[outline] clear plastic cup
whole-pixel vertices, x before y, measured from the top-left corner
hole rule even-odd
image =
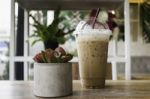
[[[107,60],[108,46],[109,38],[111,34],[111,31],[108,29],[98,29],[86,28],[81,28],[83,29],[79,29],[74,32],[76,35],[77,48],[79,61],[79,71],[80,75],[81,83],[84,88],[104,88],[105,84],[105,78],[106,70]],[[87,25],[83,26],[85,27]]]

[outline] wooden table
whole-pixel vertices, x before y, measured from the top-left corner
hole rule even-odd
[[[73,90],[73,95],[65,97],[62,97],[61,99],[150,99],[150,80],[144,80],[136,81],[138,80],[133,80],[131,81],[106,81],[106,87],[103,89],[85,89],[81,88],[80,82],[78,81],[74,81]],[[34,96],[32,91],[33,87],[33,82],[25,81],[0,81],[0,99],[49,99],[49,98],[41,98]],[[53,98],[56,99],[58,98]],[[53,99],[51,98],[50,99]]]

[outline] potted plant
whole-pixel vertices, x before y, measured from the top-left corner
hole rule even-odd
[[[39,53],[33,58],[36,63],[34,63],[34,93],[36,96],[45,97],[57,97],[69,95],[72,93],[72,70],[71,63],[67,62],[72,59],[73,56],[71,54],[67,53],[66,53],[64,49],[60,47],[59,47],[54,50],[50,49],[46,49],[45,51],[42,51]]]
[[[46,49],[50,48],[54,50],[56,48],[60,45],[58,44],[64,44],[66,40],[65,36],[68,34],[72,33],[74,30],[75,29],[67,30],[67,34],[65,30],[67,27],[64,23],[63,27],[59,26],[61,22],[62,24],[63,23],[62,21],[66,20],[65,19],[63,15],[62,17],[60,14],[61,13],[60,9],[56,9],[58,10],[54,11],[54,19],[52,23],[48,25],[47,26],[47,21],[46,23],[44,19],[43,21],[45,22],[42,23],[38,21],[35,17],[30,14],[30,15],[28,16],[32,18],[34,22],[33,26],[35,29],[34,33],[29,37],[36,37],[36,38],[32,43],[33,46],[36,42],[41,41],[43,41],[45,49]]]

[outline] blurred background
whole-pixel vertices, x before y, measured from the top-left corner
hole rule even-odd
[[[150,24],[150,5],[149,0],[129,0],[130,6],[130,15],[131,35],[131,53],[130,51],[131,57],[132,79],[150,79]],[[10,47],[9,47],[11,40],[10,41],[11,36],[10,26],[11,12],[11,0],[0,0],[0,79],[3,80],[9,80],[9,61],[12,59],[9,57]],[[76,59],[77,55],[77,52],[76,47],[75,38],[73,34],[73,31],[77,25],[80,21],[86,19],[89,14],[92,10],[61,10],[60,15],[59,13],[59,18],[63,20],[59,22],[59,28],[63,30],[63,33],[69,34],[64,36],[65,40],[60,46],[63,46],[64,48],[75,56]],[[33,56],[38,52],[39,52],[44,49],[43,41],[39,41],[34,44],[32,43],[38,38],[36,37],[32,37],[33,33],[34,35],[35,28],[33,27],[34,21],[30,16],[29,19],[29,37],[25,40],[20,41],[22,42],[26,42],[28,43],[28,47],[29,48],[25,49],[22,48],[24,48],[22,44],[18,43],[18,40],[22,38],[23,33],[17,34],[17,33],[23,31],[16,28],[19,26],[21,27],[22,23],[17,19],[20,18],[23,20],[24,17],[23,10],[16,2],[15,7],[15,32],[16,30],[15,37],[15,41],[14,48],[16,49],[15,56],[19,56],[24,57],[22,53],[23,53],[22,49],[25,50],[28,50],[28,60],[32,59]],[[113,46],[112,41],[114,38],[117,42],[117,55],[120,56],[125,56],[124,29],[124,9],[123,5],[121,5],[116,9],[107,9],[103,8],[102,10],[108,13],[109,18],[107,23],[109,24],[110,28],[113,32],[113,36],[110,38],[109,51],[109,56],[113,56],[113,50],[112,52]],[[30,14],[34,17],[40,22],[46,22],[46,24],[50,24],[53,22],[54,18],[54,12],[53,10],[49,11],[44,11],[40,10],[38,11],[30,11],[29,15]],[[21,79],[23,79],[23,63],[27,61],[22,60],[22,62],[17,62],[15,63],[17,72],[15,74],[16,78]],[[118,79],[124,79],[124,75],[125,69],[124,63],[119,62],[117,65]],[[33,80],[33,64],[32,60],[28,62],[27,63],[28,68],[27,72],[29,80]],[[78,74],[78,67],[76,63],[74,70],[74,79],[79,79]],[[111,77],[111,71],[109,74],[110,74]]]

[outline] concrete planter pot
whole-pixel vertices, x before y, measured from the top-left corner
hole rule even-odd
[[[71,63],[34,63],[34,93],[36,96],[43,97],[57,97],[66,96],[72,94],[72,68]]]

